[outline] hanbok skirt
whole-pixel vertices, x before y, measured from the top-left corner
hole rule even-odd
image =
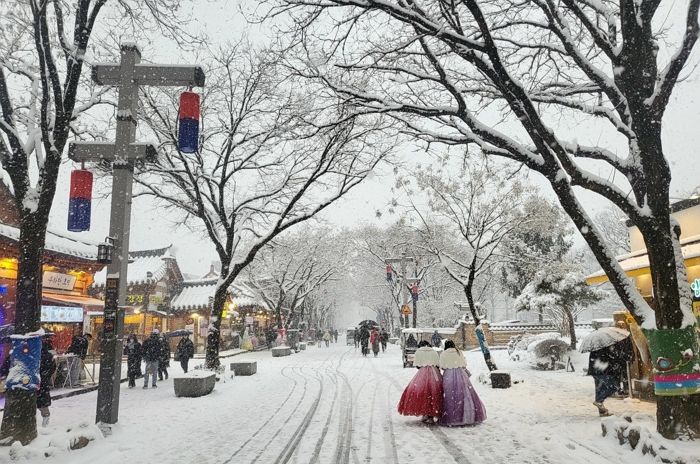
[[[403,415],[412,416],[427,416],[440,417],[443,409],[443,384],[442,377],[438,368],[434,366],[425,366],[420,368],[416,374],[405,389],[398,405],[398,412]]]
[[[451,368],[445,370],[443,374],[443,389],[444,393],[443,408],[443,412],[439,422],[442,425],[452,426],[467,425],[471,425],[482,422],[486,419],[486,413],[485,408],[470,380],[466,369],[462,368]]]

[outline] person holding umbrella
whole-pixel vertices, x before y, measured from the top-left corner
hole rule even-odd
[[[124,348],[124,353],[127,357],[127,367],[128,387],[133,389],[136,385],[136,378],[140,377],[141,375],[142,348],[135,334],[130,334],[128,337],[127,342]]]
[[[590,352],[588,372],[594,379],[595,391],[595,398],[593,405],[597,407],[600,417],[611,415],[603,403],[606,399],[618,392],[620,372],[619,363],[624,362],[624,340],[629,341],[629,332],[615,327],[603,327],[588,335],[582,342],[580,348],[580,352]]]

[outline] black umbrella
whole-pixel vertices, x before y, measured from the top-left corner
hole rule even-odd
[[[191,330],[187,329],[178,329],[180,330],[176,330],[169,332],[165,333],[164,336],[165,338],[182,337],[191,335],[193,333]]]

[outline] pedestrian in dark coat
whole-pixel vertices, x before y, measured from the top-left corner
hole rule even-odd
[[[159,339],[161,346],[160,354],[158,362],[158,376],[160,380],[168,379],[168,370],[170,359],[171,353],[169,344],[166,338],[161,334]]]
[[[189,337],[183,337],[179,342],[176,348],[176,356],[180,363],[184,373],[188,373],[188,365],[189,361],[194,355],[194,345]]]
[[[380,340],[381,344],[382,352],[385,352],[387,345],[389,337],[389,335],[387,331],[383,328],[382,328],[380,332]]]
[[[360,330],[360,340],[362,351],[362,355],[366,357],[369,353],[369,347],[370,333],[367,327],[366,326],[362,326]]]
[[[354,342],[355,348],[359,347],[360,343],[360,331],[359,329],[355,329],[354,332]]]
[[[589,358],[588,374],[594,378],[595,392],[595,400],[593,404],[598,408],[600,416],[609,416],[610,414],[604,405],[604,401],[619,391],[619,382],[621,369],[626,369],[626,364],[628,349],[627,343],[631,343],[628,336],[628,338],[607,347],[602,348],[598,350],[591,351]],[[631,357],[631,346],[629,353]],[[624,368],[620,366],[624,363]]]
[[[339,334],[337,329],[334,329],[333,332],[334,343],[336,343],[338,342],[338,338]]]
[[[50,389],[52,377],[56,369],[56,364],[53,355],[50,351],[52,347],[50,339],[45,337],[42,342],[40,365],[40,384],[36,399],[37,409],[40,411],[42,419],[42,427],[48,426],[50,417],[49,407],[51,403]]]
[[[127,343],[124,348],[124,353],[127,357],[127,366],[128,388],[135,388],[135,379],[141,376],[142,347],[135,334],[130,334],[127,340]]]
[[[153,389],[157,387],[157,374],[159,366],[159,361],[161,356],[162,344],[159,335],[160,333],[158,329],[154,329],[150,336],[142,343],[142,356],[145,363],[144,382],[143,389],[148,388],[148,384],[149,376],[151,376]]]

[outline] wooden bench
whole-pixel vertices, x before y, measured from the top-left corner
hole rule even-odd
[[[216,373],[214,372],[199,370],[201,371],[193,371],[181,377],[174,377],[173,382],[175,394],[178,397],[199,397],[208,395],[213,391],[216,381]]]
[[[280,347],[275,347],[271,349],[272,355],[273,357],[277,357],[290,356],[291,354],[291,348],[287,346],[278,346]]]
[[[253,375],[257,373],[257,362],[253,361],[254,362],[234,362],[230,363],[230,370],[233,371],[236,376],[248,376]]]

